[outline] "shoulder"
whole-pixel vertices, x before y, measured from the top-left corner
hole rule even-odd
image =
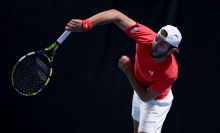
[[[145,43],[143,44],[148,43],[148,44],[152,43],[155,38],[157,34],[152,30],[146,26],[143,25],[136,22],[136,24],[131,26],[125,30],[126,33],[133,38],[138,42],[141,43]]]
[[[156,36],[156,33],[148,27],[143,25],[136,22],[136,24],[129,27],[124,31],[128,34],[134,34],[135,33],[136,34],[141,32],[142,33],[146,33],[151,34]]]

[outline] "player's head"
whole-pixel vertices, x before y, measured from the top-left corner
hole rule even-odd
[[[171,54],[175,52],[179,52],[179,51],[178,47],[180,43],[182,38],[181,34],[177,28],[173,26],[169,25],[166,26],[161,28],[154,40],[152,44],[152,48],[151,53],[152,58],[162,58],[166,57]]]

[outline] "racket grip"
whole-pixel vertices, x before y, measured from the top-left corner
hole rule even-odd
[[[66,30],[58,39],[57,41],[60,45],[62,43],[71,32]]]

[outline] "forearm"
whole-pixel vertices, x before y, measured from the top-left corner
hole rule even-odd
[[[73,19],[69,22],[65,28],[67,30],[73,32],[78,32],[91,30],[91,28],[100,25],[102,25],[114,22],[116,25],[124,31],[125,30],[129,27],[136,24],[136,22],[129,18],[127,16],[120,12],[114,9],[106,11],[97,14],[89,18],[89,20],[86,19],[86,20]]]
[[[121,68],[125,73],[131,84],[133,88],[136,92],[140,98],[143,102],[148,102],[155,98],[159,96],[160,94],[154,91],[151,87],[152,86],[148,86],[147,88],[142,85],[135,76],[133,71],[131,67],[131,63],[130,59],[126,56],[122,56],[118,63],[119,68]]]
[[[137,23],[119,11],[118,11],[114,9],[110,9],[112,10],[105,11],[97,14],[89,18],[89,19],[93,28],[95,26],[102,25],[112,23],[114,23],[120,28],[124,31],[125,30],[129,27],[136,24]]]
[[[141,99],[142,101],[147,102],[147,100],[148,100],[146,96],[147,94],[147,88],[144,88],[141,84],[137,79],[135,76],[131,67],[130,67],[126,69],[125,72],[125,73],[131,84],[133,88]]]
[[[119,12],[116,10],[112,9],[112,10],[105,11],[97,14],[89,18],[89,19],[91,23],[92,27],[100,25],[108,24],[109,23],[116,22],[117,20],[117,16]]]

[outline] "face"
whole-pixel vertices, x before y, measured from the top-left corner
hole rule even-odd
[[[150,54],[152,58],[163,58],[167,56],[169,51],[170,45],[170,44],[165,41],[158,35],[157,35],[152,44],[152,49]]]

